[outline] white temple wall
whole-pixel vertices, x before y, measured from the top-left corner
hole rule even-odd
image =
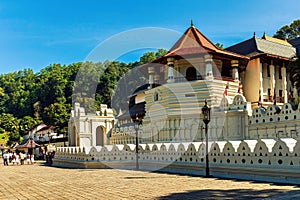
[[[290,183],[300,183],[300,177],[299,173],[300,165],[300,141],[290,138],[276,140],[270,139],[235,141],[222,141],[209,143],[209,162],[210,172],[213,176],[237,178]],[[139,146],[139,161],[141,169],[146,170],[158,170],[162,171],[200,175],[204,175],[205,171],[205,143],[199,142],[191,143],[177,143],[167,144],[159,143]],[[103,168],[106,166],[118,168],[133,169],[135,166],[135,145],[111,145],[100,147],[59,147],[57,150],[54,165],[66,167],[70,165],[85,168]]]

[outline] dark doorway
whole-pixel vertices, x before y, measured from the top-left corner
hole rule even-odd
[[[96,146],[103,146],[104,144],[104,132],[103,127],[99,126],[101,127],[97,127],[96,132]]]
[[[190,81],[196,80],[197,74],[196,73],[196,69],[193,67],[189,67],[186,71],[186,78],[189,82]]]

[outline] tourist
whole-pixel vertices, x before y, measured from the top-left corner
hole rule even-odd
[[[29,165],[31,161],[30,156],[27,152],[26,156],[27,164]]]
[[[30,161],[32,165],[33,163],[34,165],[34,155],[31,155]]]
[[[4,166],[8,166],[9,154],[9,153],[5,151],[5,153],[3,155]]]
[[[13,153],[11,159],[12,157],[12,160],[13,166],[16,162],[16,153]]]
[[[20,163],[20,158],[19,154],[14,155],[16,156],[16,157],[15,161],[18,166]]]
[[[24,162],[25,156],[23,152],[20,152],[20,157],[21,165],[24,165]]]
[[[9,163],[13,162],[12,161],[12,155],[13,155],[8,149],[9,159]]]

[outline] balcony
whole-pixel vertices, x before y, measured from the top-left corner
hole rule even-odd
[[[205,80],[206,77],[205,76],[197,75],[198,76],[188,77],[176,77],[174,78],[176,83],[183,82],[191,81],[200,80]],[[217,77],[213,77],[214,81],[215,80],[231,81],[230,82],[234,81],[234,79],[230,77],[223,76],[219,76]]]
[[[264,95],[263,97],[263,101],[266,102],[274,102],[274,97],[271,95]],[[276,97],[276,102],[279,103],[284,103],[284,97]]]

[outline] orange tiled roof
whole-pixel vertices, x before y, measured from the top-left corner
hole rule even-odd
[[[168,53],[163,56],[164,57],[179,55],[179,56],[200,53],[208,53],[213,52],[230,56],[247,59],[248,57],[235,53],[220,49],[214,44],[204,35],[196,28],[192,25],[185,32],[181,37],[169,51]]]

